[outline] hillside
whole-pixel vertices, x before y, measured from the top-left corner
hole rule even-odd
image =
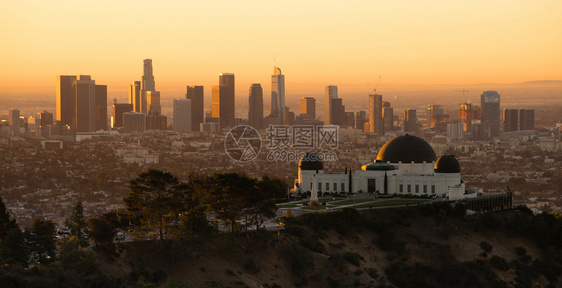
[[[119,244],[113,254],[105,248],[97,247],[98,265],[106,280],[85,281],[81,287],[93,287],[122,284],[128,287],[281,287],[557,287],[561,286],[562,260],[561,240],[562,222],[553,215],[545,214],[537,216],[519,210],[481,215],[463,216],[464,210],[440,204],[405,208],[362,211],[347,209],[338,212],[319,214],[313,213],[287,219],[285,231],[251,233],[246,235],[220,234],[209,238],[191,240],[187,242],[173,241],[157,242],[147,241]]]

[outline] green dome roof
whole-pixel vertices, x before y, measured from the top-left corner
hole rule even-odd
[[[361,169],[364,171],[386,171],[395,170],[395,167],[392,165],[386,163],[380,162],[374,162],[376,163],[372,163],[364,165],[363,165]]]

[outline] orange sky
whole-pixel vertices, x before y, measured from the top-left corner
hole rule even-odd
[[[562,1],[463,1],[372,1],[225,1],[221,0],[197,1],[22,1],[0,1],[0,40],[0,97],[7,95],[54,94],[56,74],[90,74],[99,84],[107,84],[111,98],[127,99],[126,88],[132,82],[141,78],[143,58],[153,58],[156,87],[165,98],[182,97],[187,84],[206,85],[206,94],[211,93],[210,85],[217,85],[219,72],[232,72],[236,74],[237,95],[246,95],[250,83],[261,83],[268,96],[274,55],[286,78],[289,94],[300,89],[323,89],[323,85],[376,83],[378,76],[383,74],[383,84],[513,83],[531,80],[562,79],[562,30]]]

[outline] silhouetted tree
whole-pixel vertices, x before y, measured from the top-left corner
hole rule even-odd
[[[213,183],[213,186],[208,199],[207,199],[210,209],[216,211],[218,217],[227,221],[231,224],[231,232],[236,232],[236,222],[243,214],[245,208],[248,207],[248,195],[253,193],[252,189],[256,189],[255,185],[256,180],[247,176],[236,173],[227,173],[223,174],[216,174],[207,179]]]
[[[19,228],[11,228],[8,232],[4,239],[0,244],[0,249],[2,257],[5,263],[11,264],[20,263],[23,267],[27,267],[29,259],[29,248],[26,243],[25,239],[24,234]]]
[[[166,227],[173,221],[177,220],[179,211],[182,209],[182,192],[180,188],[178,179],[170,173],[159,170],[151,169],[138,175],[135,179],[131,180],[129,186],[131,190],[129,194],[124,200],[127,209],[133,217],[140,219],[143,224],[150,228],[157,228],[159,233],[159,238],[163,240]]]
[[[83,211],[83,207],[82,202],[78,202],[74,208],[72,214],[66,219],[65,224],[70,230],[70,235],[75,237],[79,240],[81,245],[87,245],[87,239],[86,234],[88,233],[87,228],[88,224],[84,216]]]
[[[46,259],[54,259],[56,247],[55,242],[56,230],[54,221],[49,220],[45,220],[35,219],[32,225],[31,229],[26,229],[25,234],[26,240],[29,244],[31,255],[36,258],[41,265]]]
[[[7,235],[8,231],[14,228],[18,228],[18,226],[15,220],[16,219],[9,219],[11,218],[9,213],[6,208],[5,204],[4,204],[2,199],[0,196],[0,240],[3,240],[6,235]]]

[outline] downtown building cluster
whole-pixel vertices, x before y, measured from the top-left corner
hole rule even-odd
[[[500,108],[500,95],[495,91],[483,91],[480,106],[462,102],[458,107],[458,118],[452,119],[441,104],[428,104],[420,119],[417,109],[407,107],[400,116],[388,101],[383,101],[383,96],[375,92],[367,96],[367,110],[347,111],[336,85],[326,86],[323,104],[323,120],[317,117],[318,106],[314,97],[303,97],[299,100],[298,115],[286,106],[285,76],[279,67],[274,66],[271,78],[271,102],[269,114],[265,116],[263,90],[261,83],[250,84],[248,95],[248,119],[236,118],[235,73],[219,73],[218,84],[211,87],[212,97],[208,112],[205,111],[204,86],[186,86],[185,98],[173,99],[173,125],[168,125],[168,119],[162,112],[160,92],[156,90],[152,59],[144,59],[141,81],[134,81],[128,88],[128,103],[119,103],[114,99],[111,118],[107,114],[107,85],[99,85],[88,75],[57,75],[56,92],[56,113],[43,112],[34,117],[20,117],[18,109],[10,110],[8,124],[13,134],[29,131],[45,138],[55,135],[73,135],[113,129],[123,133],[143,132],[149,130],[172,130],[179,133],[199,131],[217,133],[241,124],[247,124],[259,130],[266,129],[271,125],[335,125],[359,130],[379,137],[406,133],[423,137],[439,134],[446,134],[449,141],[465,139],[470,140],[486,140],[498,137],[501,131],[506,132],[534,130],[534,109],[505,109],[502,116]]]

